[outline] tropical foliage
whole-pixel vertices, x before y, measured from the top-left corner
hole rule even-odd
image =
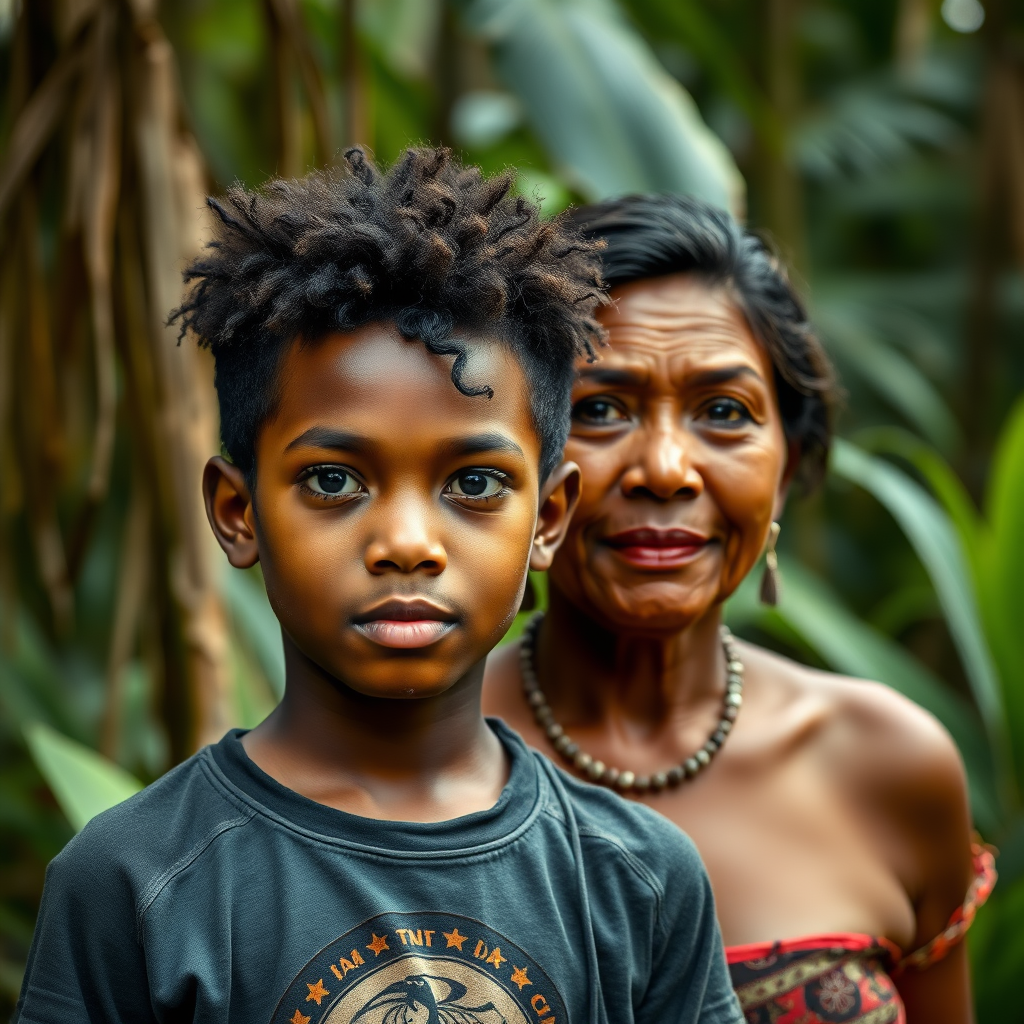
[[[163,325],[178,295],[180,265],[203,239],[202,192],[334,160],[341,146],[363,141],[388,161],[412,140],[444,140],[487,169],[518,166],[520,187],[554,212],[571,202],[634,190],[682,190],[728,205],[773,237],[802,280],[848,393],[830,479],[823,495],[791,503],[783,529],[784,601],[769,612],[745,586],[727,609],[737,630],[806,661],[888,683],[932,711],[954,736],[966,761],[978,829],[1000,848],[1001,882],[972,934],[980,1021],[1001,1021],[1018,1006],[1017,982],[1024,960],[1024,518],[1024,288],[1024,11],[1004,0],[816,0],[177,0],[157,11],[155,0],[0,0],[0,504],[0,1014],[14,1002],[47,861],[88,817],[157,776],[230,724],[252,725],[269,710],[284,681],[279,635],[257,574],[225,572],[198,505],[198,469],[217,441],[209,363]]]

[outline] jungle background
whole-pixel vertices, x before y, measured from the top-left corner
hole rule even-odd
[[[789,502],[782,535],[783,602],[768,611],[745,586],[727,609],[737,631],[813,664],[886,682],[936,713],[957,740],[967,766],[978,830],[999,849],[1000,883],[970,936],[980,1022],[1019,1020],[1024,947],[1024,5],[1007,0],[476,0],[173,0],[0,0],[0,766],[0,1016],[14,1007],[47,863],[88,817],[158,776],[231,725],[253,725],[272,707],[284,681],[279,636],[257,573],[231,572],[211,539],[198,498],[201,465],[218,448],[210,361],[164,323],[181,292],[180,269],[205,236],[204,192],[336,161],[343,146],[360,141],[387,163],[412,141],[445,142],[489,171],[518,167],[518,187],[552,214],[572,203],[636,190],[680,190],[726,205],[772,239],[800,282],[847,393],[829,479],[821,494]]]

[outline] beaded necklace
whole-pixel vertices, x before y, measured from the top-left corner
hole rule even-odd
[[[536,643],[543,612],[534,616],[526,626],[520,650],[521,679],[525,698],[533,712],[535,720],[555,749],[567,763],[595,783],[624,792],[658,792],[693,778],[706,768],[723,745],[732,729],[742,703],[743,675],[744,667],[738,656],[734,637],[725,625],[720,627],[720,637],[727,664],[726,690],[721,718],[703,746],[680,764],[649,776],[608,766],[581,749],[554,719],[553,713],[540,687],[536,670]]]

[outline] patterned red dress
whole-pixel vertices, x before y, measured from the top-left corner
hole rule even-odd
[[[963,904],[953,915],[945,930],[927,945],[905,957],[897,946],[886,939],[851,933],[812,936],[801,939],[728,947],[726,951],[733,984],[749,1024],[906,1024],[905,1010],[893,978],[909,967],[922,969],[941,959],[967,932],[978,908],[986,901],[997,879],[993,855],[987,848],[974,846],[975,876]]]

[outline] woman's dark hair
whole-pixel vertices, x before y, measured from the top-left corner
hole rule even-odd
[[[635,195],[575,209],[569,216],[587,238],[607,242],[602,258],[604,279],[609,287],[678,272],[694,273],[714,285],[727,285],[755,335],[763,344],[773,363],[778,401],[786,437],[800,446],[799,480],[810,490],[824,477],[832,436],[832,416],[838,394],[832,368],[782,264],[761,239],[741,228],[727,212],[695,199],[676,195]]]
[[[519,359],[531,387],[531,410],[541,444],[541,478],[558,465],[568,432],[575,359],[603,335],[593,313],[606,298],[600,279],[599,242],[584,240],[566,220],[541,223],[536,205],[511,194],[512,173],[485,179],[477,168],[461,166],[446,149],[410,148],[388,172],[382,174],[358,146],[346,152],[344,169],[317,171],[300,180],[273,180],[254,192],[236,184],[222,199],[207,199],[216,216],[214,239],[183,275],[193,285],[183,304],[170,315],[214,352],[223,445],[253,484],[257,434],[276,408],[278,363],[286,346],[294,340],[311,343],[334,331],[349,331],[373,321],[392,321],[405,338],[422,342],[435,355],[454,355],[452,382],[466,396],[492,396],[490,386],[473,387],[464,380],[469,348],[492,339],[508,345]],[[479,340],[453,337],[459,332],[479,332]]]

